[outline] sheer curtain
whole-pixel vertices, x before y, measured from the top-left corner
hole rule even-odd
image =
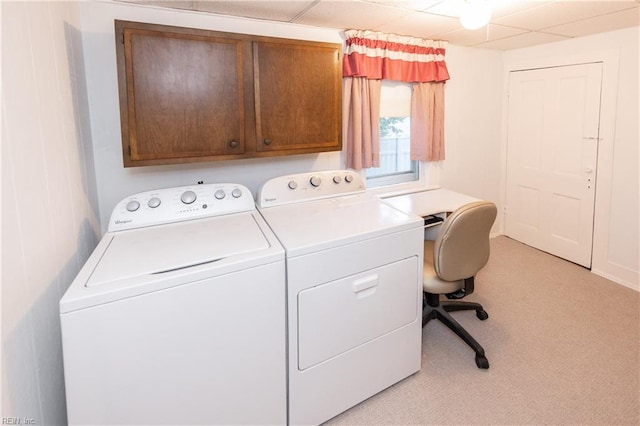
[[[444,82],[450,78],[444,59],[446,42],[361,30],[346,30],[346,50],[343,62],[343,74],[345,93],[343,114],[344,132],[346,136],[346,166],[355,169],[374,167],[379,166],[379,132],[380,80],[385,79],[413,83],[411,122],[411,159],[423,161],[436,161],[444,159]]]
[[[414,83],[411,102],[411,159],[422,161],[439,161],[444,159],[444,83]]]
[[[358,170],[365,168],[379,167],[379,113],[381,85],[381,80],[374,80],[357,77],[343,79],[343,93],[345,107],[343,111],[344,134],[347,140],[346,147],[346,167]]]

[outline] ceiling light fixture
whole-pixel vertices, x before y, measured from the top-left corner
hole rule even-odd
[[[465,0],[460,15],[460,22],[465,29],[474,30],[483,27],[489,23],[492,11],[489,2],[486,0]]]

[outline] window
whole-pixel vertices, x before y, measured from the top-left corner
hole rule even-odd
[[[412,89],[411,84],[386,80],[382,81],[380,99],[380,167],[366,169],[365,174],[368,187],[382,186],[415,181],[419,181],[419,162],[410,160],[410,118]]]

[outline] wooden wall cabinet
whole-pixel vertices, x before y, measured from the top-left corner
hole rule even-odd
[[[115,20],[123,157],[125,167],[237,159],[341,150],[341,45],[219,32]]]

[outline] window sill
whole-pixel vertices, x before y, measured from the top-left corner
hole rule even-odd
[[[380,198],[386,198],[440,188],[440,166],[438,163],[420,162],[420,175],[418,180],[408,182],[391,184],[380,186],[368,187],[366,191]],[[361,174],[366,183],[366,178],[363,171]]]

